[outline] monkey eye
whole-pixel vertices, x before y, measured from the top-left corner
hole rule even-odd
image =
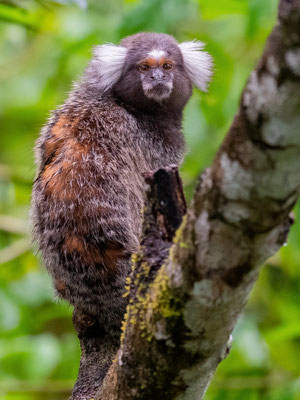
[[[144,72],[150,70],[150,66],[147,64],[140,64],[138,67],[139,71]]]
[[[165,70],[169,70],[173,69],[173,65],[170,63],[166,63],[163,65],[163,69]]]

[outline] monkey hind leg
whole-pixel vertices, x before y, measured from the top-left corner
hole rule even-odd
[[[120,339],[118,335],[114,336],[103,330],[97,319],[89,315],[85,314],[80,309],[75,309],[73,313],[73,323],[79,337],[81,349],[81,357],[79,371],[77,379],[70,400],[81,400],[92,399],[95,395],[100,387],[106,374],[119,347]]]

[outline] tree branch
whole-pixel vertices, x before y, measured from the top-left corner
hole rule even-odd
[[[129,286],[130,300],[120,349],[105,379],[97,399],[107,400],[160,399],[201,399],[218,365],[229,352],[232,330],[247,301],[248,296],[259,272],[259,266],[285,242],[292,220],[290,212],[298,197],[300,188],[300,18],[300,0],[281,0],[279,7],[279,22],[269,37],[264,54],[256,69],[252,74],[243,93],[240,107],[232,126],[211,167],[201,178],[192,203],[176,236],[168,258],[163,262],[164,254],[169,251],[171,234],[161,234],[174,208],[166,207],[161,218],[155,209],[151,214],[148,207],[145,215],[144,234],[140,251],[134,262],[134,269]],[[182,204],[179,196],[177,200],[178,210]],[[154,231],[154,241],[148,239]]]

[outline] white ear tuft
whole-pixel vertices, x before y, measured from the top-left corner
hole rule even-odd
[[[186,71],[192,83],[202,91],[207,91],[208,84],[211,79],[213,72],[213,60],[211,56],[206,52],[201,50],[206,46],[202,42],[198,41],[192,41],[188,42],[184,42],[179,45],[183,58]]]
[[[118,45],[110,44],[104,44],[106,45],[95,46],[93,52],[94,56],[94,60],[92,61],[93,67],[97,69],[97,74],[99,78],[98,86],[104,91],[110,88],[118,81],[121,76],[122,71],[126,57],[127,53],[127,48]]]

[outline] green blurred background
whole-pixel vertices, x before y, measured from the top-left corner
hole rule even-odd
[[[248,76],[262,52],[265,40],[276,20],[277,0],[86,0],[69,1],[29,0],[1,0],[0,6],[0,280],[0,400],[59,400],[67,397],[78,370],[79,348],[71,323],[71,310],[67,305],[53,300],[51,283],[38,258],[30,248],[28,214],[31,187],[34,176],[33,145],[51,109],[64,101],[72,81],[78,77],[88,62],[92,45],[107,42],[118,42],[121,37],[140,31],[157,31],[172,34],[180,41],[197,38],[207,43],[207,49],[215,58],[215,76],[208,95],[196,91],[185,111],[184,129],[189,149],[182,171],[187,197],[190,198],[198,173],[209,165],[237,109],[240,94]],[[264,268],[252,294],[248,306],[235,331],[231,354],[220,366],[206,396],[206,400],[248,399],[283,400],[300,399],[300,267],[300,224],[296,222],[292,229],[288,243]]]

